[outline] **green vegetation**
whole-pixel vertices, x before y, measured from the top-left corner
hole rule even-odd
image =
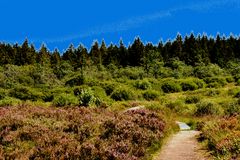
[[[201,130],[203,134],[199,137],[216,158],[239,158],[240,134],[239,122],[240,106],[240,74],[239,67],[240,39],[231,36],[227,38],[218,36],[214,39],[203,36],[196,37],[192,34],[183,39],[179,34],[173,42],[159,43],[156,47],[150,43],[143,44],[139,38],[126,48],[121,40],[119,45],[106,45],[103,40],[100,46],[96,41],[89,51],[82,45],[76,48],[72,45],[61,55],[58,50],[51,52],[43,45],[37,52],[27,40],[21,45],[13,45],[0,43],[0,150],[0,155],[9,159],[78,159],[142,159],[151,157],[150,154],[160,148],[162,140],[172,132],[177,130],[174,124],[177,118],[187,122],[193,128]],[[127,108],[145,105],[146,109],[125,112]]]

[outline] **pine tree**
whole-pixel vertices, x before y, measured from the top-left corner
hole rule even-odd
[[[39,52],[37,56],[37,62],[41,65],[45,66],[49,66],[50,64],[51,55],[48,50],[44,44],[42,44],[42,45]]]
[[[135,39],[133,44],[129,47],[128,52],[129,50],[129,57],[130,65],[135,66],[140,66],[142,64],[142,60],[144,55],[144,46],[139,37]]]
[[[102,41],[99,52],[100,54],[100,58],[99,62],[100,60],[99,64],[102,65],[106,65],[110,63],[106,61],[107,53],[107,48],[105,43],[103,39]]]
[[[101,62],[101,57],[102,59],[101,54],[99,49],[99,45],[97,41],[95,41],[91,48],[90,52],[90,56],[93,64],[95,65],[99,65]]]

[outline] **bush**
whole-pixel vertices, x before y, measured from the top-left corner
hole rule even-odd
[[[132,80],[143,79],[144,74],[144,70],[142,68],[132,67],[128,67],[124,68],[121,68],[119,71],[119,72],[117,76],[118,78],[123,77],[125,77]]]
[[[79,98],[79,104],[82,106],[88,106],[95,102],[96,99],[93,92],[90,88],[86,89],[83,89],[78,96]]]
[[[42,100],[44,96],[43,93],[38,91],[31,88],[29,88],[24,86],[20,86],[15,88],[11,90],[10,89],[9,95],[12,97],[19,98],[17,99],[24,100],[29,100],[33,101]]]
[[[186,115],[192,114],[193,107],[188,105],[186,105],[180,100],[176,100],[178,101],[168,103],[167,105],[166,103],[166,107],[177,113],[181,115],[185,115],[188,114]]]
[[[185,103],[190,104],[194,104],[199,102],[200,101],[200,97],[198,96],[188,96],[187,98],[186,96]]]
[[[12,107],[0,108],[0,127],[1,131],[0,138],[0,155],[1,159],[57,159],[106,160],[125,160],[148,159],[151,153],[149,150],[155,146],[156,142],[162,141],[165,136],[165,134],[170,133],[170,126],[174,125],[174,121],[166,118],[160,112],[145,110],[140,110],[123,112],[113,112],[106,109],[70,107],[66,108],[42,107],[19,106],[17,107]]]
[[[105,82],[104,84],[103,82],[103,87],[105,91],[108,96],[112,94],[112,93],[115,89],[117,84],[110,82]]]
[[[221,92],[219,90],[215,89],[209,89],[211,90],[207,90],[205,94],[207,96],[216,96],[220,94]]]
[[[134,86],[138,89],[144,90],[151,89],[151,83],[147,80],[137,80],[134,85]]]
[[[221,87],[227,84],[226,78],[220,77],[207,77],[209,78],[205,78],[204,81],[209,85],[206,87],[211,88],[216,88]]]
[[[240,125],[240,117],[238,116],[227,116],[227,117],[215,119],[205,122],[204,126],[201,129],[202,133],[200,138],[205,141],[208,147],[211,151],[213,155],[219,159],[239,159],[240,157],[239,150],[240,152],[240,134],[239,129]]]
[[[2,107],[9,106],[13,106],[21,104],[21,100],[14,98],[10,97],[6,97],[0,100],[0,106]]]
[[[152,100],[156,100],[159,96],[159,92],[158,92],[154,90],[148,90],[144,92],[143,95],[144,98],[149,101]]]
[[[223,75],[223,71],[218,65],[214,64],[211,64],[207,66],[199,66],[195,67],[194,71],[194,75],[199,78],[202,79],[208,77],[212,77],[216,76]]]
[[[181,83],[182,90],[185,91],[192,91],[198,89],[198,87],[193,81],[187,80],[189,81],[185,81]]]
[[[90,88],[86,85],[80,85],[82,86],[78,86],[73,88],[73,92],[75,96],[79,96],[83,90],[86,90]]]
[[[82,85],[84,84],[84,77],[80,75],[77,76],[68,80],[65,84],[66,86],[70,86],[70,87]]]
[[[4,99],[6,96],[6,91],[5,90],[0,88],[0,100]]]
[[[240,79],[238,79],[236,83],[239,87],[240,85]]]
[[[116,101],[131,100],[133,99],[133,92],[127,88],[123,87],[118,87],[120,88],[115,89],[113,93],[111,94],[111,98],[115,100]]]
[[[203,88],[205,84],[205,82],[201,79],[193,79],[193,81],[198,87],[198,89]]]
[[[235,81],[233,77],[232,76],[228,76],[227,78],[226,76],[226,81],[229,83],[231,83]]]
[[[230,115],[231,116],[236,114],[240,114],[240,106],[239,102],[231,101],[229,102],[224,102],[220,104],[224,110],[224,111],[226,115]]]
[[[55,96],[53,100],[53,105],[58,106],[56,107],[70,106],[74,105],[78,105],[78,99],[74,96],[71,94],[62,93],[62,94]]]
[[[197,106],[197,109],[195,113],[196,116],[200,116],[213,115],[220,115],[222,112],[222,108],[216,104],[212,102],[206,101],[201,102],[197,103],[196,108]]]
[[[165,93],[169,93],[180,92],[181,91],[181,87],[178,83],[171,81],[167,81],[163,83],[161,89],[162,87],[162,89]]]

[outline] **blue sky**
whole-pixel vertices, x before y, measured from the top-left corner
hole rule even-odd
[[[44,41],[50,49],[59,48],[61,51],[67,48],[71,42],[76,46],[81,43],[88,47],[96,40],[101,41],[103,38],[107,44],[114,42],[116,45],[121,37],[127,46],[136,36],[140,36],[143,42],[149,42],[158,43],[161,37],[164,42],[169,38],[174,39],[177,33],[181,33],[184,36],[193,32],[196,34],[201,33],[206,33],[213,36],[219,33],[227,35],[231,34],[240,35],[240,0],[169,0],[165,1],[157,0],[137,0],[125,0],[117,1],[103,0],[99,1],[95,0],[82,1],[78,0],[21,0],[0,0],[0,13],[1,17],[0,26],[0,41],[11,43],[22,43],[26,38],[38,48]]]

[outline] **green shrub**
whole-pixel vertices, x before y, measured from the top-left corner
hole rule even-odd
[[[151,89],[151,83],[147,80],[137,80],[134,85],[134,86],[138,89],[144,90]]]
[[[83,85],[84,83],[84,77],[80,75],[77,76],[72,78],[67,81],[66,81],[65,85],[68,86],[72,87],[75,86]]]
[[[179,109],[176,109],[180,107],[180,109],[183,105],[184,104],[180,101],[174,101],[176,102],[171,102],[167,104],[166,103],[166,107],[170,109],[175,111]]]
[[[233,77],[232,76],[228,76],[227,78],[226,76],[226,81],[229,83],[231,83],[235,81]]]
[[[210,89],[206,91],[205,96],[212,96],[210,97],[215,96],[216,96],[220,94],[221,92],[219,90],[215,89]]]
[[[193,78],[193,82],[198,86],[198,89],[203,88],[205,84],[205,82],[201,79],[199,79],[195,78],[194,80]]]
[[[181,84],[182,90],[185,91],[192,91],[198,89],[198,87],[193,81],[187,80],[189,81],[183,81]]]
[[[5,90],[0,88],[0,100],[4,99],[6,96],[7,95]]]
[[[44,96],[43,93],[38,91],[31,88],[30,88],[23,86],[19,86],[15,88],[10,90],[9,95],[12,97],[19,98],[17,99],[24,100],[29,100],[33,101],[42,100]]]
[[[228,92],[228,94],[234,97],[235,98],[240,98],[240,88],[236,87],[237,88],[230,89]]]
[[[195,67],[194,70],[194,75],[199,78],[202,79],[208,77],[212,77],[216,76],[223,75],[223,69],[221,69],[218,65],[214,64],[209,64],[211,65],[205,66],[203,65]]]
[[[58,106],[56,107],[60,107],[67,106],[76,105],[78,104],[78,100],[77,97],[73,96],[75,95],[63,93],[61,94],[60,94],[54,97],[53,101],[53,105]]]
[[[210,88],[214,88],[221,87],[227,84],[226,78],[222,77],[207,77],[209,78],[205,78],[204,81],[209,85],[206,87]]]
[[[240,85],[240,79],[238,79],[236,83],[239,87]]]
[[[96,99],[93,92],[90,88],[86,89],[83,89],[78,96],[79,98],[79,104],[82,106],[88,106],[95,102]]]
[[[105,82],[104,84],[103,82],[103,87],[105,91],[108,96],[112,94],[112,93],[115,89],[117,85],[117,84],[110,82]]]
[[[73,88],[73,92],[75,96],[79,96],[83,90],[86,90],[90,88],[86,85],[80,85],[82,86],[77,86]]]
[[[0,106],[2,107],[9,106],[13,106],[21,104],[21,100],[11,97],[6,97],[0,100]]]
[[[237,91],[234,95],[234,98],[240,98],[240,91],[238,93]]]
[[[220,115],[222,112],[222,108],[218,105],[212,102],[208,101],[203,101],[198,103],[197,102],[196,108],[197,106],[197,109],[195,113],[196,116],[200,116],[213,115]]]
[[[161,87],[163,91],[163,92],[168,93],[180,92],[181,90],[181,86],[177,83],[173,81],[167,81],[163,83]]]
[[[210,88],[218,88],[222,87],[221,84],[217,83],[218,82],[215,82],[207,84],[207,86],[205,87]]]
[[[229,115],[231,116],[236,114],[240,114],[240,102],[231,101],[229,102],[224,102],[220,104],[224,110],[225,114],[225,115]]]
[[[94,93],[94,94],[96,97],[105,98],[107,97],[107,95],[105,91],[102,87],[97,86],[93,86],[92,89]]]
[[[127,67],[125,68],[121,68],[118,73],[117,77],[119,78],[121,77],[125,77],[129,79],[135,80],[139,79],[143,79],[144,74],[144,70],[142,68],[132,67]]]
[[[184,105],[184,103],[180,100],[176,100],[178,101],[168,103],[167,102],[166,107],[177,113],[182,115],[185,114],[192,114],[192,109],[193,107],[188,105]]]
[[[200,97],[198,96],[188,96],[187,98],[186,96],[185,103],[190,104],[194,104],[199,102],[200,101]]]
[[[159,92],[158,92],[154,90],[148,90],[144,92],[143,95],[144,99],[149,100],[149,101],[152,100],[156,100],[159,96],[160,95]]]
[[[43,94],[43,98],[42,98],[44,102],[52,102],[54,98],[54,96],[51,92],[47,91],[44,91]]]
[[[133,92],[129,89],[124,87],[120,87],[116,89],[115,89],[111,95],[111,98],[115,100],[116,101],[131,100],[133,99]]]

